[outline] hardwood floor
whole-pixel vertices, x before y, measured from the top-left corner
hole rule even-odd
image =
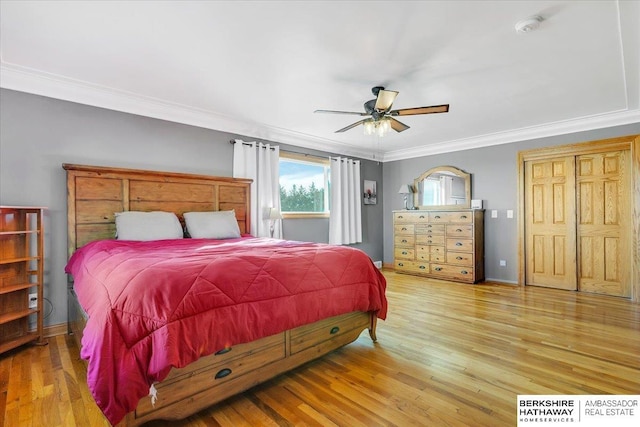
[[[378,342],[373,344],[365,331],[353,344],[179,422],[153,422],[148,425],[195,426],[389,426],[430,425],[512,426],[516,424],[516,395],[521,394],[640,394],[640,306],[623,299],[542,288],[492,284],[467,285],[419,278],[385,271],[388,282],[389,313],[387,320],[378,322]],[[0,426],[108,426],[94,403],[85,383],[86,370],[71,339],[65,335],[50,338],[47,346],[28,346],[0,355]]]

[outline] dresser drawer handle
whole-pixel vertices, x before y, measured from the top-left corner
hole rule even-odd
[[[454,245],[459,246],[463,246],[463,243],[459,242],[455,242],[457,243]]]
[[[402,267],[405,265],[402,263],[398,263],[398,266]]]
[[[420,219],[424,219],[426,217],[424,215],[420,215],[419,217]]]
[[[331,327],[330,334],[333,335],[339,332],[340,328],[337,326],[334,326],[332,329]]]
[[[458,232],[462,232],[464,230],[460,229],[457,229],[454,231]]]
[[[435,269],[433,270],[437,271],[441,271],[442,269],[442,267],[435,267]]]
[[[464,275],[468,274],[468,271],[464,270],[463,270],[462,269],[461,274],[466,274]]]
[[[440,217],[441,216],[437,215],[433,218],[438,219],[440,219]]]
[[[400,230],[405,231],[408,229],[405,227],[404,227]]]
[[[225,377],[231,374],[232,372],[232,370],[228,368],[225,368],[216,373],[215,378],[216,379],[220,379]]]
[[[432,240],[428,240],[428,243],[432,243]]]
[[[232,349],[232,347],[226,347],[216,352],[215,355],[221,355],[230,352]]]
[[[408,240],[404,239],[403,238],[402,243],[407,243],[407,241]]]
[[[419,268],[421,269],[425,269],[427,268],[423,265],[420,265]]]
[[[460,256],[457,256],[456,258],[457,260],[461,260],[464,259]]]
[[[399,215],[398,218],[403,219],[401,218],[405,218],[401,215]]]
[[[467,216],[465,215],[463,215],[459,218],[463,219],[467,219]]]
[[[402,255],[406,255],[409,253],[405,251],[404,251],[400,253],[402,253]]]
[[[432,225],[428,224],[430,225],[427,225],[427,228],[432,228]]]

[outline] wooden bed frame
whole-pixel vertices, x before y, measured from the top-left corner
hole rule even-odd
[[[352,342],[356,340],[364,329],[368,329],[372,340],[376,341],[375,331],[377,318],[375,313],[353,312],[300,327],[252,342],[223,349],[214,354],[201,358],[185,368],[173,369],[165,380],[155,386],[158,392],[155,406],[148,397],[140,400],[136,409],[127,415],[119,425],[135,426],[154,419],[182,419],[207,407]],[[175,212],[181,220],[185,211],[213,211],[234,209],[242,234],[250,231],[250,180],[223,177],[66,164],[62,165],[67,172],[68,208],[68,255],[90,241],[115,238],[115,212],[132,210],[145,211],[157,210]],[[80,308],[71,283],[69,289],[69,332],[73,334],[79,349],[87,314]]]

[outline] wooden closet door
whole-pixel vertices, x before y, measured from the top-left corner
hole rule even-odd
[[[575,187],[575,156],[569,156],[560,158],[528,161],[525,164],[525,217],[526,284],[572,290],[577,290],[576,257]]]
[[[610,295],[630,297],[631,240],[630,171],[630,151],[618,151],[604,153],[578,156],[576,161],[577,175],[578,267],[579,290]]]

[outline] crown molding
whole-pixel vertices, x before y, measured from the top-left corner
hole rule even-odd
[[[556,122],[525,128],[461,139],[436,143],[409,149],[389,151],[384,154],[384,162],[394,161],[464,150],[511,143],[573,133],[636,123],[640,123],[640,109],[618,111],[606,114],[588,116],[564,121]]]
[[[640,110],[626,110],[557,122],[526,128],[449,141],[444,141],[409,149],[390,151],[383,153],[301,133],[266,125],[262,123],[242,121],[219,113],[168,102],[158,99],[89,83],[3,62],[0,62],[0,87],[82,104],[179,123],[265,140],[316,150],[384,162],[393,161],[534,139],[627,124],[640,123]]]
[[[133,93],[68,78],[12,64],[0,62],[0,87],[4,88],[82,104],[184,124],[260,139],[339,154],[369,159],[377,157],[371,151],[336,142],[331,140],[257,123],[242,121],[219,113],[191,107]]]

